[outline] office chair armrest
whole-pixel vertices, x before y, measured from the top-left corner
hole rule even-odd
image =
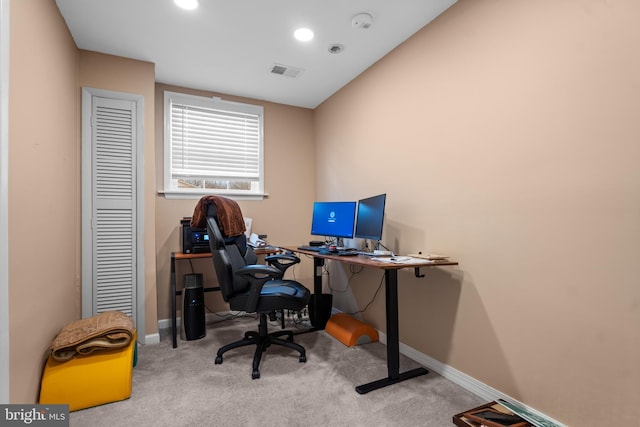
[[[292,266],[300,262],[300,258],[295,255],[292,252],[288,251],[281,254],[276,254],[265,257],[265,261],[270,265],[278,269],[281,273],[280,278],[282,278],[287,269]]]
[[[250,284],[250,288],[248,294],[247,304],[244,310],[249,313],[255,312],[263,285],[270,280],[281,278],[282,274],[277,268],[265,265],[259,265],[255,264],[243,267],[235,272],[236,274],[246,276]]]
[[[241,275],[250,276],[252,281],[252,279],[265,281],[275,279],[279,276],[280,270],[274,267],[266,265],[256,264],[252,264],[243,267],[237,270],[236,273]]]

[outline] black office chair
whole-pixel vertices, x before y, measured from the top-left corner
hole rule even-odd
[[[252,379],[260,378],[259,366],[263,354],[271,344],[284,346],[299,352],[299,362],[306,362],[305,348],[293,341],[293,332],[286,330],[281,330],[268,334],[267,317],[275,311],[284,310],[299,311],[309,303],[310,291],[297,281],[282,279],[286,269],[300,260],[292,254],[278,254],[265,258],[271,265],[258,265],[252,249],[246,245],[246,238],[244,234],[224,238],[219,226],[215,204],[209,203],[207,210],[206,221],[213,261],[221,293],[231,310],[259,314],[259,330],[246,332],[243,339],[223,346],[218,350],[215,363],[220,365],[223,361],[223,354],[229,350],[242,346],[256,345],[253,361]]]

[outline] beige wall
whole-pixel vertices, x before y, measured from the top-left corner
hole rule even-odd
[[[385,243],[403,254],[418,251],[450,254],[461,263],[458,268],[440,268],[423,279],[400,273],[400,335],[403,342],[571,426],[634,425],[640,416],[640,331],[640,129],[638,120],[640,92],[640,28],[636,22],[640,9],[638,1],[590,1],[460,0],[456,5],[315,110],[317,195],[337,197],[388,193]],[[350,281],[360,307],[367,302],[380,279],[370,271]],[[384,330],[383,297],[364,314],[375,326]]]
[[[633,423],[639,418],[640,292],[637,285],[640,274],[640,188],[638,106],[640,82],[640,31],[633,21],[640,11],[636,0],[598,1],[463,0],[314,111],[269,103],[265,104],[266,187],[270,197],[262,201],[240,201],[244,214],[254,218],[254,229],[276,244],[307,240],[313,199],[352,199],[388,192],[385,242],[399,252],[429,251],[448,253],[460,261],[460,266],[429,272],[427,278],[417,279],[409,272],[400,274],[401,341],[573,427]],[[23,0],[11,2],[9,221],[9,262],[11,402],[35,402],[46,347],[62,325],[80,317],[80,86],[143,94],[145,98],[145,249],[146,323],[152,333],[158,319],[169,319],[169,252],[180,249],[178,219],[191,214],[196,200],[168,200],[157,193],[162,183],[162,84],[154,88],[152,64],[77,50],[53,1]],[[364,308],[380,280],[380,272],[366,270],[351,280],[353,305]],[[363,317],[384,331],[384,301],[379,296]],[[309,262],[296,268],[295,275],[311,288]],[[33,242],[38,242],[38,258],[34,257]]]
[[[9,130],[9,231],[10,365],[10,400],[16,403],[37,402],[41,371],[50,343],[62,327],[81,317],[81,295],[80,194],[81,180],[80,99],[82,86],[139,94],[145,97],[144,127],[145,211],[145,253],[153,254],[155,250],[154,169],[154,128],[153,124],[154,70],[153,64],[78,50],[53,0],[23,0],[11,2]],[[145,258],[146,310],[146,334],[157,333],[157,311],[155,281],[155,256]]]
[[[79,127],[78,68],[78,54],[72,39],[53,1],[23,0],[11,2],[10,11],[9,149],[9,263],[10,403],[35,402],[38,395],[41,371],[50,343],[61,327],[80,317],[80,213],[79,184],[80,156],[78,134]]]
[[[156,179],[158,192],[163,189],[163,96],[165,90],[204,96],[220,96],[224,99],[264,106],[265,187],[268,197],[261,201],[238,200],[244,215],[253,218],[252,230],[260,234],[268,234],[268,240],[274,244],[298,243],[301,239],[307,239],[310,226],[311,208],[314,198],[315,170],[313,136],[313,110],[236,97],[159,84],[156,87],[156,123]],[[158,320],[171,319],[170,284],[170,253],[181,250],[179,225],[181,218],[192,215],[197,199],[168,199],[162,194],[156,194],[156,252],[158,300]],[[194,271],[204,273],[206,286],[215,284],[216,280],[211,273],[211,259],[192,261]],[[304,264],[295,266],[294,274],[312,289],[311,268]],[[214,310],[228,310],[218,293],[208,293],[207,298],[207,308]],[[180,285],[183,275],[191,272],[191,266],[186,260],[177,263],[177,278]]]

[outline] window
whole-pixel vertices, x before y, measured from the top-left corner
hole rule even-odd
[[[211,98],[175,93],[166,91],[164,97],[165,133],[164,191],[166,195],[192,195],[198,197],[204,194],[218,194],[228,196],[249,196],[260,197],[264,196],[263,145],[263,107]]]

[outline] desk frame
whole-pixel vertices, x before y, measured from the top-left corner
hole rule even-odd
[[[183,290],[177,290],[176,271],[176,260],[188,260],[206,258],[211,258],[212,256],[210,252],[198,253],[193,253],[171,252],[170,277],[170,289],[172,308],[172,347],[177,349],[177,306],[176,297],[183,294]],[[262,248],[257,248],[253,251],[258,255],[268,255],[280,252],[276,249]],[[204,292],[220,291],[219,285],[214,287],[205,287]]]
[[[397,264],[390,262],[380,261],[370,257],[362,256],[340,256],[328,254],[320,254],[316,252],[301,250],[296,247],[284,247],[282,248],[314,257],[314,293],[322,292],[322,278],[320,268],[326,259],[369,267],[383,269],[385,273],[386,309],[387,363],[387,377],[357,386],[355,389],[360,395],[419,376],[427,374],[428,370],[422,367],[401,373],[399,366],[400,357],[399,342],[398,295],[397,278],[398,270],[405,268],[414,268],[416,277],[423,277],[419,272],[420,268],[427,267],[450,266],[458,265],[457,262],[446,260],[418,260],[414,263]]]

